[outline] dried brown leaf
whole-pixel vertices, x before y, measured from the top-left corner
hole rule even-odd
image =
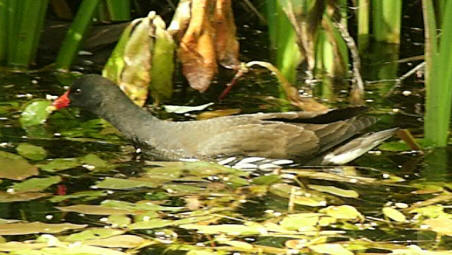
[[[214,32],[209,17],[209,12],[212,7],[213,2],[206,0],[192,0],[191,18],[189,26],[181,41],[179,51],[179,57],[182,63],[183,73],[187,79],[191,87],[203,93],[209,86],[213,77],[217,71],[216,56],[214,42]]]
[[[214,17],[215,39],[215,43],[217,58],[218,62],[224,67],[234,69],[238,67],[239,63],[238,57],[239,53],[239,44],[236,37],[236,27],[234,22],[234,18],[231,6],[231,0],[217,0],[215,10]]]

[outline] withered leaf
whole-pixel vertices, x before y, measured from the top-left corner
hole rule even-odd
[[[209,17],[209,11],[213,6],[214,1],[202,0],[192,0],[191,19],[188,28],[181,41],[178,54],[182,64],[183,74],[187,79],[191,87],[203,93],[209,86],[213,77],[217,71],[216,59],[214,41],[214,32]]]
[[[216,53],[218,62],[225,68],[236,68],[239,64],[238,56],[239,54],[239,44],[236,37],[236,26],[235,26],[233,14],[231,6],[231,0],[217,0],[215,10],[214,16],[215,40]]]

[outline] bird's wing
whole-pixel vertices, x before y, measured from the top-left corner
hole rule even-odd
[[[323,152],[328,150],[335,146],[340,144],[352,137],[360,133],[361,131],[375,123],[375,117],[363,116],[361,117],[356,117],[349,119],[326,124],[303,124],[303,127],[307,130],[313,131],[318,138],[320,147],[319,152]]]
[[[217,155],[242,155],[261,156],[271,158],[298,158],[316,153],[319,148],[319,143],[318,139],[313,131],[307,130],[300,126],[279,122],[263,122],[259,123],[247,124],[233,126],[229,127],[206,139],[198,142],[197,149],[199,154],[205,157],[211,157]]]

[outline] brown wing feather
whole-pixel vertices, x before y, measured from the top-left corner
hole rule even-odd
[[[224,131],[217,134],[203,141],[198,144],[198,152],[205,157],[209,157],[217,155],[242,155],[261,156],[270,158],[301,157],[309,155],[316,152],[319,148],[318,143],[318,139],[312,131],[306,130],[302,127],[283,123],[264,123],[260,124],[249,124],[233,126]]]

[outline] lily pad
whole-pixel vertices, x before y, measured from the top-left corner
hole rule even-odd
[[[110,164],[106,161],[102,159],[98,156],[94,154],[88,154],[84,156],[79,159],[85,164],[88,165],[87,169],[92,170],[102,171],[103,170],[108,170],[114,168],[115,166]]]
[[[253,225],[249,226],[240,224],[227,224],[213,225],[191,224],[190,224],[180,226],[186,229],[196,229],[199,233],[210,234],[216,234],[223,233],[229,235],[235,236],[242,235],[254,235],[262,233],[266,229],[260,225]]]
[[[126,215],[110,215],[107,220],[106,222],[114,226],[125,227],[126,227],[131,224],[131,218]]]
[[[329,186],[313,185],[309,185],[308,187],[314,190],[321,191],[319,192],[324,192],[328,193],[342,197],[354,198],[358,198],[360,196],[359,195],[356,191],[352,190],[347,190],[338,188],[334,186]]]
[[[30,176],[37,175],[38,171],[37,167],[32,165],[25,159],[18,155],[2,151],[0,151],[0,178],[4,178],[16,180],[22,180]]]
[[[19,120],[22,126],[23,127],[27,127],[42,124],[46,121],[51,112],[55,109],[49,106],[51,106],[51,102],[47,100],[36,100],[27,104]]]
[[[91,228],[78,233],[72,234],[61,239],[64,241],[69,242],[82,241],[94,239],[99,239],[106,238],[122,234],[126,231],[116,229],[98,228]]]
[[[337,219],[352,220],[360,219],[364,219],[364,216],[355,208],[349,205],[344,205],[340,206],[330,206],[326,208],[319,210],[319,212],[324,213],[328,215]]]
[[[73,212],[86,214],[95,215],[114,215],[121,214],[119,215],[126,214],[132,214],[136,213],[132,210],[117,208],[111,208],[98,205],[71,205],[73,206],[61,207],[57,207],[57,210],[58,209],[65,212]]]
[[[328,244],[330,243],[326,244],[310,245],[309,248],[311,249],[315,252],[321,254],[344,255],[351,255],[355,254],[353,252],[346,249],[341,245],[339,244]]]
[[[40,233],[58,233],[69,230],[81,229],[86,227],[87,225],[72,224],[68,223],[58,224],[49,224],[38,222],[32,222],[28,223],[18,223],[0,224],[0,235],[20,235]]]
[[[160,170],[167,169],[168,171],[172,171],[175,169],[181,169],[187,172],[192,175],[199,176],[208,176],[222,174],[230,174],[240,176],[248,176],[250,172],[247,172],[240,170],[228,167],[215,163],[203,161],[187,162],[168,162],[154,161],[148,163],[161,167]],[[148,171],[153,171],[152,168],[147,168]]]
[[[423,225],[424,224],[429,227],[432,231],[436,232],[441,235],[443,235],[452,236],[452,228],[451,230],[452,223],[452,219],[447,217],[440,217],[423,221]]]
[[[42,191],[54,184],[58,183],[63,179],[59,176],[51,176],[53,177],[41,178],[35,178],[29,179],[19,183],[14,184],[13,187],[14,191],[19,192],[41,191]]]
[[[387,217],[395,221],[400,222],[405,222],[406,220],[406,218],[404,214],[403,214],[399,211],[393,208],[389,207],[384,207],[382,210],[383,214]]]
[[[105,191],[80,191],[82,192],[77,192],[72,194],[66,195],[54,196],[48,200],[51,202],[53,202],[55,203],[70,199],[76,198],[80,198],[83,201],[87,201],[99,198],[107,195]]]
[[[48,163],[44,164],[38,164],[37,166],[41,169],[45,171],[51,172],[55,172],[69,169],[74,168],[81,165],[81,163],[79,159],[75,158],[56,158],[58,159],[53,159],[48,161]]]
[[[172,212],[179,211],[184,208],[182,207],[172,207],[162,206],[146,200],[137,202],[138,203],[133,203],[124,201],[114,200],[106,200],[102,202],[102,206],[107,207],[117,208],[129,210],[150,211],[170,211]]]
[[[96,239],[85,241],[86,244],[91,245],[106,247],[117,248],[134,248],[138,247],[148,241],[145,239],[141,237],[134,235],[119,235],[101,239]]]
[[[1,191],[0,192],[0,203],[16,202],[23,201],[28,201],[38,199],[43,197],[50,196],[50,194],[48,193],[27,192],[22,193],[18,192],[14,193],[9,193]]]
[[[280,225],[289,230],[313,230],[316,228],[312,228],[317,225],[322,214],[314,213],[301,213],[299,214],[293,214],[289,215],[281,220]]]
[[[137,179],[127,179],[113,178],[109,177],[104,180],[97,182],[96,185],[97,188],[108,189],[116,189],[118,190],[131,189],[143,187],[156,187],[156,185],[151,182],[146,181]]]
[[[34,160],[41,160],[45,159],[47,155],[47,151],[41,147],[27,143],[20,143],[16,148],[17,152],[22,156],[29,159]]]
[[[293,203],[302,205],[311,206],[325,206],[327,203],[325,197],[313,194],[306,191],[299,187],[283,183],[276,183],[271,185],[269,191],[274,194],[283,197],[292,199]]]

